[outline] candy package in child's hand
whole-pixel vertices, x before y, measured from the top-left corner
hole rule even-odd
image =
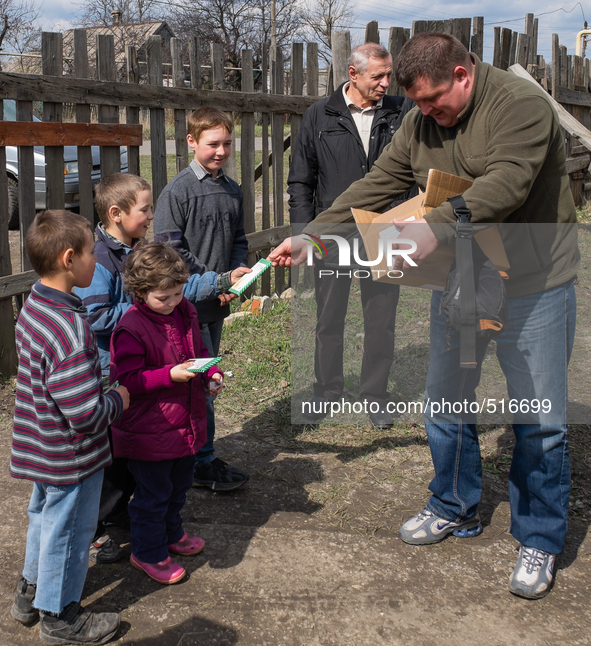
[[[205,372],[220,361],[221,361],[221,357],[216,357],[212,358],[194,358],[187,360],[191,365],[185,370],[195,373],[201,373]]]
[[[268,269],[272,266],[272,262],[265,259],[260,259],[251,269],[253,270],[249,273],[245,274],[229,289],[229,293],[237,295],[240,295]]]

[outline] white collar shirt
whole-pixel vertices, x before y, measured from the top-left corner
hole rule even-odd
[[[366,108],[360,108],[350,99],[346,92],[351,83],[346,83],[343,87],[343,95],[345,102],[351,113],[351,115],[356,126],[364,147],[365,154],[368,155],[371,132],[371,129],[376,109],[382,106],[382,98],[373,105]]]

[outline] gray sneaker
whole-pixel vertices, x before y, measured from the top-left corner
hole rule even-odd
[[[399,530],[399,536],[405,543],[416,545],[422,545],[438,543],[452,533],[456,536],[462,538],[467,538],[479,535],[482,531],[482,526],[478,514],[472,518],[458,522],[449,521],[435,515],[426,508],[415,516],[406,521]]]
[[[519,548],[519,556],[515,567],[510,577],[509,588],[510,592],[518,596],[530,599],[539,599],[549,593],[554,582],[554,566],[556,556],[547,552],[522,545]]]

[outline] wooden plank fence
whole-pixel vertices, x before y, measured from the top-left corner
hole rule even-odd
[[[104,175],[120,169],[121,157],[118,146],[127,146],[128,172],[140,173],[139,138],[140,110],[149,110],[152,182],[155,202],[168,179],[166,163],[165,110],[173,113],[176,173],[190,162],[186,140],[186,112],[203,106],[224,107],[241,126],[239,165],[234,153],[225,170],[235,178],[239,167],[244,198],[245,222],[251,263],[289,235],[290,227],[286,223],[284,153],[295,139],[305,110],[318,98],[347,79],[347,60],[352,46],[349,32],[335,32],[331,70],[323,70],[325,81],[321,90],[317,43],[312,43],[304,44],[292,44],[289,65],[284,65],[285,50],[264,45],[257,88],[255,92],[253,53],[247,49],[242,54],[240,91],[226,91],[223,49],[213,43],[210,48],[210,66],[203,65],[200,40],[193,36],[186,44],[173,37],[170,50],[171,70],[164,71],[161,37],[147,38],[147,84],[141,82],[137,46],[126,46],[124,76],[116,68],[113,36],[100,35],[96,42],[96,61],[89,65],[87,31],[78,28],[73,39],[73,75],[63,76],[62,36],[58,33],[42,34],[42,75],[0,73],[0,98],[15,100],[18,124],[3,124],[4,110],[0,101],[0,374],[7,376],[16,370],[13,299],[27,293],[35,279],[21,241],[35,214],[35,167],[33,146],[42,141],[46,144],[46,204],[60,209],[64,204],[63,146],[75,133],[62,122],[65,104],[75,105],[78,153],[80,212],[93,221],[93,163],[90,145],[100,145],[100,171]],[[590,60],[570,55],[553,34],[551,74],[547,73],[545,59],[537,54],[538,23],[533,14],[526,14],[523,33],[495,26],[493,64],[505,70],[519,62],[572,116],[572,122],[563,117],[572,190],[578,205],[590,197],[591,181],[588,168],[591,157],[591,125]],[[484,17],[437,21],[414,21],[412,29],[390,27],[385,44],[395,58],[411,35],[429,30],[453,34],[481,59],[483,55]],[[20,229],[20,272],[14,274],[9,251],[8,196],[18,178]],[[5,136],[18,134],[19,177],[7,181]],[[366,28],[366,42],[380,42],[381,33],[377,21],[371,21]],[[311,286],[311,271],[303,270],[290,276],[293,284],[299,280]],[[261,125],[260,163],[255,164],[255,125]],[[33,123],[33,102],[43,102],[43,123]],[[268,271],[260,282],[261,293],[270,294],[272,276]],[[284,270],[276,270],[275,288],[280,291],[287,283]],[[393,94],[403,94],[393,78],[389,91]],[[183,46],[188,49],[189,67],[182,63]],[[212,90],[203,89],[205,75],[209,76]],[[91,67],[95,67],[97,79],[88,77]],[[91,124],[91,114],[98,115],[98,124]],[[46,139],[50,128],[55,139]],[[287,123],[291,134],[283,135]],[[128,127],[119,126],[121,117]]]

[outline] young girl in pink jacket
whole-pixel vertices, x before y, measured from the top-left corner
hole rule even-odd
[[[111,380],[127,387],[131,396],[131,406],[112,428],[114,457],[129,457],[128,467],[137,482],[134,496],[129,505],[132,542],[131,565],[160,583],[171,584],[181,580],[187,572],[168,554],[195,555],[203,549],[205,541],[184,531],[180,513],[193,480],[194,456],[206,440],[206,387],[213,394],[222,388],[222,372],[215,365],[205,372],[196,374],[188,371],[189,359],[208,357],[208,352],[201,339],[196,309],[183,296],[182,290],[189,277],[188,267],[180,254],[170,246],[160,243],[150,243],[131,255],[124,272],[125,288],[135,296],[135,303],[120,321],[111,339]]]

